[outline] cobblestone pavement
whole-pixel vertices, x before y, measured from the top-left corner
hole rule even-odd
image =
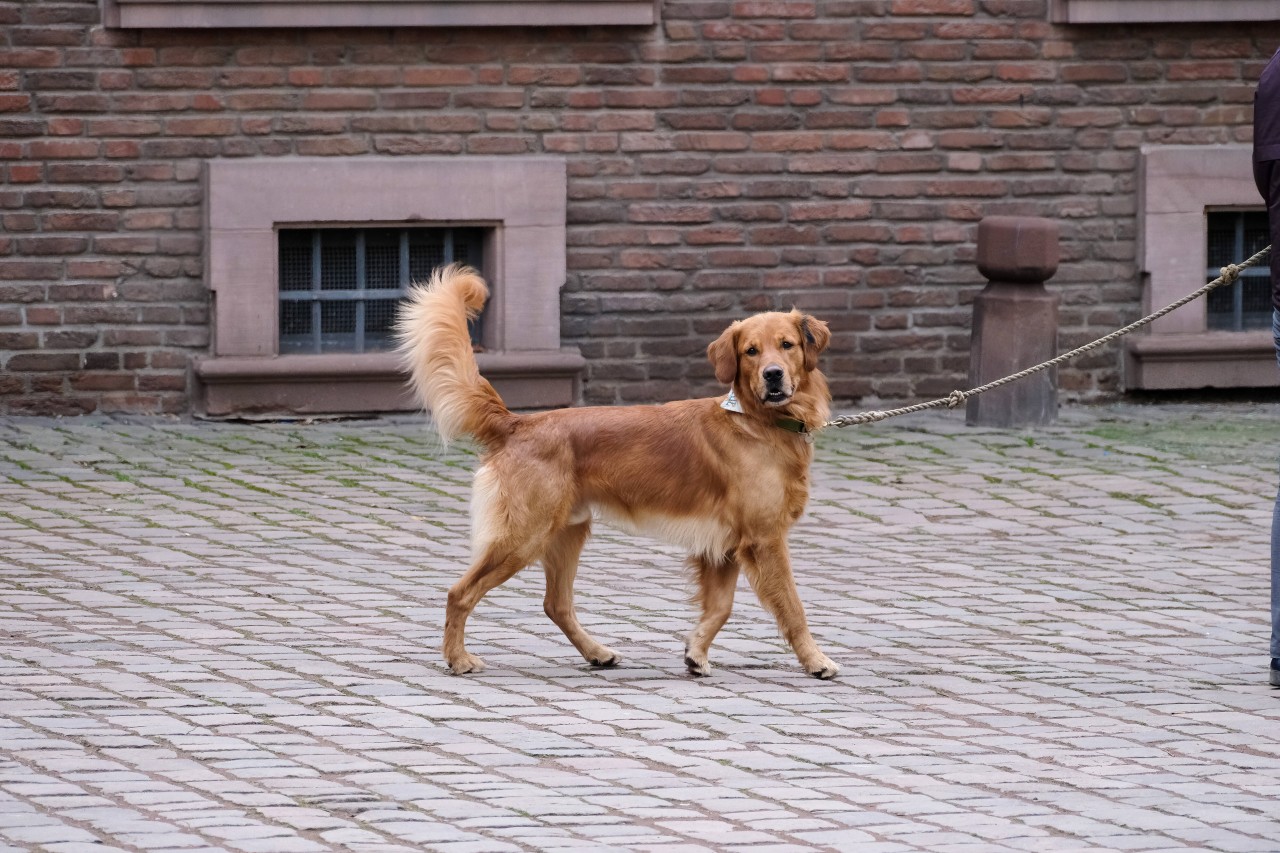
[[[481,603],[468,628],[472,647],[491,667],[478,677],[448,676],[438,655],[444,591],[463,569],[471,454],[439,451],[421,419],[254,425],[106,419],[0,421],[0,850],[190,851],[821,850],[891,851],[1280,850],[1280,692],[1266,687],[1267,545],[1280,425],[1280,404],[1073,407],[1054,428],[1018,433],[966,428],[959,413],[921,415],[822,435],[810,511],[793,536],[793,554],[815,635],[843,672],[830,684],[804,676],[747,589],[713,651],[714,675],[700,680],[684,675],[681,644],[694,616],[676,551],[601,528],[585,553],[577,598],[584,623],[625,658],[620,669],[592,671],[541,612],[542,573],[529,569]]]

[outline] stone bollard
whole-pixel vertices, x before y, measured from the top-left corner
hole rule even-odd
[[[1059,295],[1047,292],[1043,283],[1055,274],[1059,260],[1058,226],[1054,221],[1035,217],[993,216],[979,221],[976,264],[989,283],[974,300],[971,345],[970,387],[979,386],[1056,357]],[[1057,413],[1057,369],[1053,368],[968,399],[966,413],[966,424],[999,427],[1022,427],[1053,423]]]

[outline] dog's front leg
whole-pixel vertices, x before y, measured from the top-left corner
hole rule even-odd
[[[691,561],[698,589],[696,600],[701,606],[702,611],[700,621],[688,637],[684,661],[690,673],[697,676],[708,676],[711,671],[708,655],[710,645],[729,617],[732,609],[739,570],[739,565],[731,555],[714,561],[704,556],[694,556]]]
[[[794,581],[785,540],[755,543],[738,549],[741,563],[760,601],[775,616],[783,637],[792,647],[804,669],[810,674],[823,680],[835,677],[839,669],[818,647],[809,630],[806,617]]]

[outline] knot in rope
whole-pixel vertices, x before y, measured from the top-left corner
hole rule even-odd
[[[1220,269],[1221,277],[1221,284],[1226,285],[1234,283],[1238,279],[1243,268],[1235,264],[1229,264]]]
[[[968,395],[963,391],[957,389],[951,392],[946,399],[946,405],[948,409],[953,409],[965,403]]]

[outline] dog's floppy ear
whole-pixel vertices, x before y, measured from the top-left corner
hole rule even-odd
[[[707,349],[707,356],[713,366],[717,380],[723,384],[731,385],[735,382],[737,374],[737,361],[736,342],[739,323],[735,322],[724,331],[719,338],[710,344]]]
[[[804,362],[806,371],[814,371],[817,367],[818,355],[828,347],[831,336],[828,326],[825,322],[817,319],[810,315],[803,315],[800,321],[800,331],[804,341]]]

